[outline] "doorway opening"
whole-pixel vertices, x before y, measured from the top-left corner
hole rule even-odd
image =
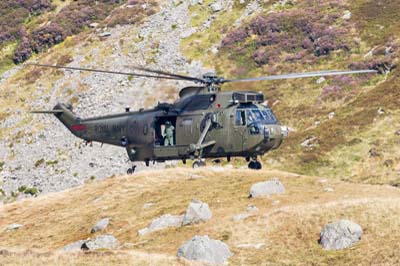
[[[176,117],[158,117],[155,122],[155,126],[154,143],[155,146],[175,146],[176,144]],[[172,136],[169,135],[172,133]]]

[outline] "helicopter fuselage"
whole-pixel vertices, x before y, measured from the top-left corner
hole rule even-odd
[[[70,106],[63,104],[58,104],[54,107],[54,111],[61,110],[55,114],[74,135],[89,142],[93,141],[118,146],[125,148],[131,161],[152,161],[183,160],[196,158],[243,157],[252,158],[264,154],[270,150],[278,148],[287,133],[267,106],[261,104],[263,95],[252,92],[213,92],[201,94],[186,95],[174,104],[160,104],[152,109],[133,112],[127,110],[123,113],[107,116],[82,119],[75,116]],[[167,123],[171,123],[173,127],[173,145],[165,145],[165,128]]]

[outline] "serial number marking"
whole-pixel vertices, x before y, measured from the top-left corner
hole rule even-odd
[[[95,129],[94,127],[96,133],[122,133],[124,132],[126,127],[124,125],[116,124],[111,125],[105,124],[103,125],[95,125]]]

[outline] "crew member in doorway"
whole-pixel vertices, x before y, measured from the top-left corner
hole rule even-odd
[[[173,135],[174,137],[174,129],[175,129],[173,125],[172,125],[170,121],[166,121],[165,125],[164,134],[164,146],[173,146],[174,144]]]

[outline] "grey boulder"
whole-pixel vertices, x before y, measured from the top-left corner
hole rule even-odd
[[[100,235],[94,239],[85,241],[82,245],[80,249],[87,250],[106,249],[114,249],[118,247],[119,243],[117,239],[114,236],[110,235]]]
[[[139,235],[143,235],[151,232],[163,229],[169,227],[178,227],[182,225],[183,218],[182,214],[181,216],[175,216],[168,214],[167,214],[155,219],[154,219],[148,227],[140,230],[138,232]]]
[[[283,194],[285,193],[285,189],[283,185],[277,178],[271,180],[254,184],[252,186],[250,190],[250,194],[249,197],[255,197],[253,198],[260,197],[267,197],[276,194]]]
[[[60,251],[65,252],[81,251],[82,246],[85,242],[84,240],[81,240],[77,241],[67,245],[60,249]]]
[[[177,254],[178,257],[182,257],[189,260],[202,262],[211,264],[216,265],[220,265],[225,263],[229,257],[233,255],[230,251],[228,246],[224,243],[218,240],[211,239],[207,236],[195,236],[179,248]]]
[[[331,223],[326,225],[321,232],[319,242],[325,250],[339,250],[349,248],[360,240],[363,232],[361,226],[351,221],[347,220],[341,220],[335,223]]]
[[[111,218],[104,218],[97,222],[91,230],[91,233],[93,233],[103,230],[108,226],[110,219]]]
[[[193,199],[187,208],[185,214],[183,218],[182,225],[186,225],[198,223],[204,221],[210,220],[212,216],[212,213],[207,203],[205,203],[195,199]]]

